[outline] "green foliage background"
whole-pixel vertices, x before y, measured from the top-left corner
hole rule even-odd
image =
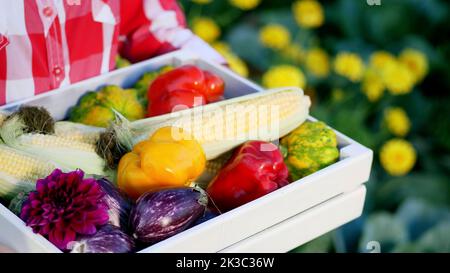
[[[292,251],[297,252],[367,252],[368,241],[380,241],[382,252],[450,252],[450,91],[450,39],[450,4],[444,0],[382,0],[379,6],[369,6],[365,0],[350,0],[320,1],[325,11],[325,24],[314,30],[301,29],[296,23],[292,14],[291,6],[294,1],[286,0],[269,1],[265,0],[255,9],[243,11],[231,6],[227,1],[213,1],[205,6],[184,0],[182,4],[190,23],[198,16],[212,17],[222,29],[221,40],[226,41],[235,53],[246,62],[250,69],[250,78],[260,82],[262,73],[275,64],[290,62],[261,45],[258,38],[258,30],[267,23],[281,23],[289,29],[295,42],[307,48],[318,44],[332,56],[344,50],[358,53],[366,62],[374,50],[386,50],[397,55],[403,48],[412,47],[426,54],[429,62],[429,72],[423,82],[407,95],[393,96],[385,93],[384,97],[376,103],[369,102],[361,91],[359,85],[344,85],[341,78],[331,76],[323,79],[316,79],[307,74],[308,88],[315,89],[312,115],[374,150],[375,154],[371,178],[367,184],[368,192],[363,216],[342,227]],[[382,125],[384,109],[392,105],[404,107],[411,120],[412,128],[407,138],[415,147],[418,157],[415,167],[408,175],[401,177],[390,177],[381,167],[378,158],[380,145],[392,137]],[[332,99],[331,90],[337,87],[343,88],[345,97],[341,100]]]

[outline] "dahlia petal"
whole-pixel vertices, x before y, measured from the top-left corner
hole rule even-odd
[[[83,179],[85,173],[80,170],[68,173],[64,173],[57,169],[52,172],[47,178],[38,180],[37,185],[37,190],[31,193],[27,201],[24,202],[20,215],[27,225],[31,227],[34,232],[47,236],[51,242],[55,244],[59,249],[65,250],[68,243],[76,239],[77,234],[90,235],[95,234],[98,226],[106,224],[109,219],[108,211],[109,209],[103,198],[105,194],[95,179]]]
[[[94,211],[88,212],[86,213],[86,217],[87,221],[93,222],[99,224],[104,224],[109,220],[109,216],[107,210],[105,210],[99,209]]]
[[[62,229],[58,228],[54,228],[49,234],[49,241],[56,245],[59,249],[64,250],[67,248],[67,244],[70,242],[75,240],[76,236],[76,234],[72,229],[68,228]]]
[[[41,207],[41,202],[38,200],[31,200],[31,203],[30,203],[32,207],[36,208]]]
[[[90,223],[72,223],[71,226],[77,233],[85,235],[90,235],[95,233],[96,231],[96,227],[94,224]]]
[[[79,191],[83,193],[89,192],[92,188],[94,188],[96,183],[95,180],[91,179],[86,179],[81,183],[79,187]]]
[[[40,232],[40,234],[44,235],[48,235],[51,230],[51,227],[48,223],[48,225],[42,226]]]
[[[60,169],[56,169],[45,179],[50,180],[57,181],[63,174],[61,170]]]

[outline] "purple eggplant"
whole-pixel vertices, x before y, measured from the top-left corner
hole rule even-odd
[[[94,235],[88,236],[83,236],[72,242],[68,244],[68,248],[71,253],[127,253],[132,251],[135,247],[134,240],[119,228],[113,225],[107,224],[99,229]]]
[[[209,210],[207,210],[202,217],[201,217],[194,222],[193,226],[195,226],[201,224],[218,216],[220,215],[216,213]]]
[[[101,186],[102,189],[105,194],[105,200],[109,208],[108,212],[109,216],[109,223],[120,228],[127,233],[128,229],[129,218],[133,203],[129,197],[117,187],[108,180],[104,178],[100,178],[102,179],[97,179],[97,183]]]
[[[171,189],[166,189],[154,192],[149,192],[141,196],[137,201],[136,205],[131,214],[130,222],[133,238],[143,243],[148,244],[156,243],[183,231],[191,226],[199,218],[203,215],[207,206],[208,200],[205,190],[194,188],[173,188]]]

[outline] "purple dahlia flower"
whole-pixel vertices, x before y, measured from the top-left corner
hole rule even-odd
[[[36,184],[36,191],[31,192],[28,199],[23,204],[20,216],[33,231],[42,235],[62,250],[66,250],[69,242],[76,240],[77,235],[91,235],[96,233],[98,227],[107,223],[109,219],[108,212],[108,206],[104,200],[104,193],[95,179],[83,179],[85,173],[81,170],[65,173],[56,168],[47,178],[39,179]]]

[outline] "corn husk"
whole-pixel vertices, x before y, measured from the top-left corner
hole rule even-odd
[[[36,133],[25,133],[25,126],[18,116],[16,116],[5,121],[0,129],[0,136],[5,144],[12,148],[43,159],[53,162],[57,165],[66,170],[82,169],[86,174],[106,175],[104,160],[96,153],[94,144],[83,143],[66,139],[53,135],[48,135]]]
[[[193,136],[202,146],[208,160],[214,159],[249,140],[276,141],[302,124],[308,116],[311,103],[309,97],[304,95],[303,90],[296,88],[280,88],[282,89],[269,90],[222,101],[211,104],[132,122],[128,121],[117,112],[117,122],[109,129],[116,132],[119,143],[126,147],[130,148],[139,142],[146,139],[161,127],[169,126],[182,128]],[[262,132],[262,126],[266,126],[266,132]]]

